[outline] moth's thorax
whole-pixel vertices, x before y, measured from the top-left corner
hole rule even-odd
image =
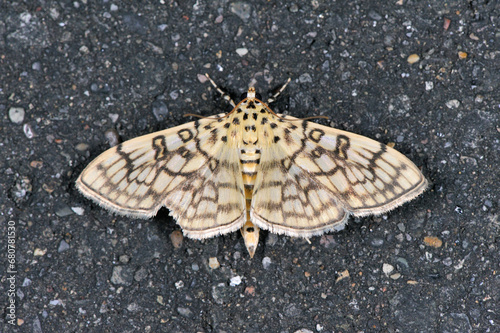
[[[230,114],[226,123],[228,144],[248,151],[267,147],[271,144],[274,137],[273,130],[276,126],[277,117],[270,111],[267,105],[255,97],[255,90],[250,88],[245,99],[238,103],[234,109]]]

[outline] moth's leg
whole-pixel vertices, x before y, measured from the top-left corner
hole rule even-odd
[[[270,104],[274,102],[277,98],[284,90],[291,80],[291,78],[288,78],[288,79],[284,85],[272,96],[267,100],[267,103]]]
[[[210,78],[208,74],[204,74],[211,83],[216,90],[221,94],[222,98],[228,102],[233,108],[236,106],[235,102],[233,101],[229,95],[219,88],[215,82]]]

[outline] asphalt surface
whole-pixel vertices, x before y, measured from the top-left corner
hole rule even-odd
[[[499,1],[370,1],[262,1],[248,2],[166,1],[127,1],[4,1],[0,6],[0,206],[0,300],[1,332],[483,332],[500,332],[500,174],[500,5]],[[304,240],[264,233],[254,259],[249,258],[239,232],[199,242],[184,237],[180,245],[171,239],[179,228],[164,209],[151,221],[115,216],[79,195],[73,183],[84,167],[118,138],[124,140],[187,122],[186,112],[206,116],[230,110],[201,74],[207,73],[236,99],[252,84],[266,97],[290,77],[291,82],[273,109],[299,117],[326,115],[331,119],[316,121],[391,144],[415,162],[433,185],[421,197],[383,216],[352,219],[344,231]],[[208,258],[216,258],[219,265],[209,264]]]

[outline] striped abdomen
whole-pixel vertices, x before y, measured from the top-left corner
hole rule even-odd
[[[245,189],[245,193],[247,213],[247,221],[250,221],[249,215],[250,211],[251,202],[253,189],[255,182],[257,170],[258,165],[260,161],[260,149],[240,149],[240,160],[242,167],[242,173],[243,181]]]
[[[257,173],[257,168],[260,162],[260,149],[250,148],[252,149],[240,149],[240,161],[242,168],[242,175],[245,192],[247,215],[247,221],[241,230],[245,243],[251,257],[253,257],[258,243],[259,235],[259,228],[250,221],[250,213],[253,190]]]

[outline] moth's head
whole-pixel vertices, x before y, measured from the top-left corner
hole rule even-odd
[[[254,87],[250,87],[247,92],[248,93],[243,93],[241,96],[241,100],[243,101],[244,99],[253,100],[257,99],[260,100],[262,99],[261,95],[258,93],[256,93],[256,89]]]

